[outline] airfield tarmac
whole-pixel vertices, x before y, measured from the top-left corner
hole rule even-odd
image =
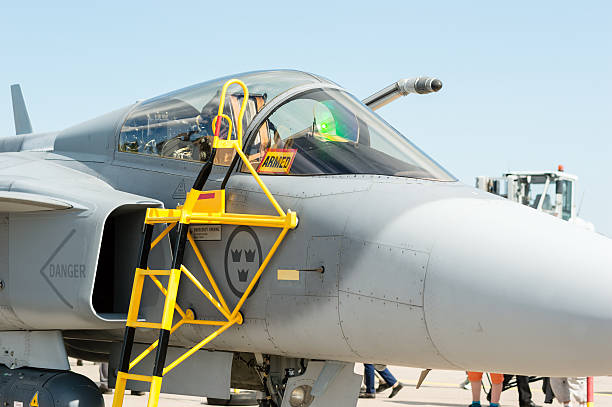
[[[395,406],[434,407],[466,407],[471,401],[471,391],[459,388],[459,384],[465,379],[465,373],[458,371],[432,371],[419,390],[415,388],[416,382],[421,370],[412,368],[389,366],[392,373],[406,386],[392,399],[388,399],[389,390],[377,395],[377,399],[359,399],[358,407],[391,407]],[[612,407],[612,377],[596,377],[594,381],[595,396],[594,407]],[[162,394],[158,407],[182,407],[205,406],[202,402],[203,398]],[[71,360],[72,370],[87,376],[94,381],[99,381],[98,366],[88,362],[84,362],[84,366],[76,366],[75,360]],[[516,389],[512,388],[502,393],[500,402],[502,406],[513,407],[518,407],[518,397]],[[533,400],[536,404],[543,407],[547,406],[558,407],[561,405],[555,402],[551,405],[544,404],[544,395],[541,390],[541,382],[531,383]],[[146,407],[147,401],[147,396],[132,396],[127,392],[124,403],[124,407]],[[106,407],[112,407],[113,393],[104,395]],[[484,402],[482,406],[486,407],[488,403]],[[355,371],[360,371],[358,366]]]

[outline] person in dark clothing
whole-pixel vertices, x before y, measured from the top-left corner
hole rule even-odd
[[[539,407],[532,400],[532,395],[529,384],[529,377],[525,376],[516,375],[517,387],[519,398],[519,407]],[[514,375],[505,374],[504,377],[503,387],[505,388],[508,384]]]
[[[379,386],[378,392],[391,388],[392,390],[388,397],[393,398],[403,387],[402,383],[397,380],[386,367],[385,365],[376,365],[364,363],[364,374],[366,387],[366,391],[359,394],[359,398],[376,398],[375,381],[375,369],[379,373],[386,383],[386,385],[382,383]]]

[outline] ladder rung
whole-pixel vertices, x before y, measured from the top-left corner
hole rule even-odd
[[[144,275],[163,275],[167,276],[170,275],[170,270],[147,270],[139,269],[139,274]]]
[[[189,321],[185,322],[186,324],[205,325],[212,325],[221,326],[226,324],[228,322],[226,321],[218,321],[198,320],[187,320]]]
[[[157,323],[138,321],[128,321],[126,325],[129,326],[133,327],[148,328],[157,329],[161,329],[161,323]]]
[[[152,377],[143,375],[133,374],[128,373],[123,376],[128,380],[134,380],[139,381],[150,382],[152,381]]]
[[[172,223],[180,221],[180,217],[146,217],[148,218],[144,221],[149,224],[164,223]]]
[[[202,223],[238,225],[242,225],[268,227],[275,227],[282,228],[288,225],[287,217],[261,215],[239,214],[227,213],[217,216],[201,213],[193,213],[190,220],[190,223],[197,224]]]

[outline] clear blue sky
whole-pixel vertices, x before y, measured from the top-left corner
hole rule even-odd
[[[444,83],[444,89],[436,95],[410,96],[381,109],[380,114],[465,183],[473,185],[475,175],[498,175],[510,169],[553,169],[560,163],[579,176],[578,202],[585,194],[580,216],[592,221],[600,232],[612,237],[612,183],[607,172],[612,163],[612,22],[612,2],[517,1],[507,2],[481,1],[400,1],[340,2],[311,0],[302,2],[180,1],[71,1],[23,1],[0,5],[0,90],[0,116],[7,134],[14,133],[8,85],[21,82],[35,131],[56,130],[144,98],[226,74],[270,68],[293,68],[320,74],[341,84],[361,98],[400,78],[425,74],[438,76]]]

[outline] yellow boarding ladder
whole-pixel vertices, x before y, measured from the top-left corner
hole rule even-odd
[[[248,89],[242,81],[233,79],[226,82],[222,89],[218,114],[213,122],[214,136],[212,153],[187,196],[184,205],[176,209],[148,208],[146,214],[142,243],[134,279],[112,407],[122,407],[127,380],[151,382],[147,407],[157,407],[159,399],[163,377],[181,363],[233,325],[244,323],[240,310],[289,230],[295,228],[298,222],[296,213],[289,211],[285,213],[263,182],[242,150],[242,121],[248,99]],[[230,309],[223,297],[210,270],[189,231],[189,224],[225,224],[280,228],[281,232],[235,307]],[[276,210],[279,215],[263,215],[228,213],[225,209],[225,189],[201,191],[210,173],[217,148],[233,148]],[[184,310],[177,304],[176,299],[181,275],[185,275],[204,295],[222,315],[222,320],[197,320],[191,310]],[[182,324],[193,324],[219,326],[216,330],[166,367],[165,362],[170,337]],[[138,315],[145,277],[150,277],[165,297],[161,323],[138,321]],[[150,251],[177,225],[177,238],[173,252],[171,270],[150,270],[147,265]],[[223,111],[226,92],[231,84],[237,84],[242,87],[244,94],[237,122],[236,138],[232,139],[232,121]],[[134,359],[130,361],[136,328],[159,329],[159,339]],[[187,241],[193,250],[215,294],[208,291],[182,263]],[[156,355],[152,375],[148,376],[129,373],[133,368],[156,348]],[[221,120],[227,120],[229,127],[227,139],[219,139]],[[169,225],[152,241],[153,226],[160,223]],[[164,287],[157,276],[169,276],[168,286]],[[173,325],[175,311],[181,318]]]

